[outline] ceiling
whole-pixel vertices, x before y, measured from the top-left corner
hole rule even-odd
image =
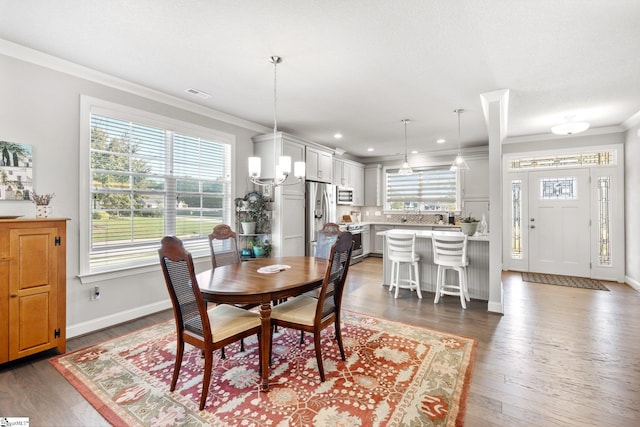
[[[456,150],[458,138],[456,107],[467,110],[461,116],[461,141],[463,148],[486,145],[488,137],[479,95],[496,90],[509,88],[508,138],[550,135],[550,127],[573,115],[576,121],[589,121],[593,130],[612,127],[622,130],[640,109],[640,0],[401,0],[247,0],[243,1],[197,0],[0,0],[0,38],[268,127],[273,127],[273,66],[267,59],[274,54],[284,58],[278,67],[277,128],[330,147],[338,147],[359,158],[391,156],[404,152],[404,127],[401,120],[407,118],[408,149],[423,152]],[[184,92],[191,87],[212,95],[205,99]],[[336,132],[344,134],[341,140],[333,139]],[[440,137],[448,142],[435,144]]]

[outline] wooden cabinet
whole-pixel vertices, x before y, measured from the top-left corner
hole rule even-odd
[[[306,179],[308,180],[322,182],[331,183],[333,178],[333,156],[331,152],[322,150],[318,148],[306,146]]]
[[[66,351],[66,219],[28,219],[26,220],[0,220],[0,344],[0,364],[56,347],[61,354]]]

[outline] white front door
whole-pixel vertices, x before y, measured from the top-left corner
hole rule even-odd
[[[555,170],[529,172],[529,213],[526,223],[528,230],[530,255],[529,260],[529,271],[544,273],[590,277],[590,190],[588,169]]]

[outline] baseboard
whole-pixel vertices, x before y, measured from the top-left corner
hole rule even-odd
[[[500,314],[504,314],[504,304],[500,302],[488,302],[488,307],[487,311]]]
[[[625,278],[625,283],[626,283],[634,289],[640,292],[640,282],[631,278],[627,276]]]
[[[71,338],[106,328],[164,310],[172,307],[171,302],[168,298],[167,300],[162,301],[133,309],[120,312],[110,315],[66,327],[66,333],[67,338]]]

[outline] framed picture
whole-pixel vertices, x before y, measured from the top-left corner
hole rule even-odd
[[[5,200],[17,201],[18,200],[30,200],[31,193],[33,192],[33,163],[32,146],[5,141],[0,141],[0,201]]]

